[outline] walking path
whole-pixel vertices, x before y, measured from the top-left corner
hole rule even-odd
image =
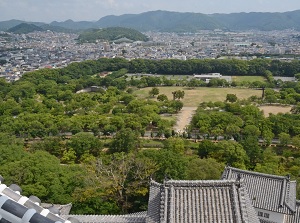
[[[177,118],[177,122],[175,126],[174,125],[174,130],[178,132],[184,132],[187,125],[189,125],[190,122],[193,116],[194,115],[197,108],[198,107],[183,107],[179,113],[178,112]]]

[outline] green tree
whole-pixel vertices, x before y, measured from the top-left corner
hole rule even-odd
[[[159,168],[155,171],[153,175],[154,179],[158,181],[159,182],[163,182],[163,180],[167,177],[174,179],[186,179],[187,175],[187,168],[188,160],[186,156],[183,156],[180,152],[179,154],[172,151],[173,150],[167,150],[163,149],[161,150],[149,150],[143,151],[143,153],[147,158],[148,156],[153,162],[157,164]]]
[[[292,144],[299,149],[300,147],[300,135],[296,135],[298,136],[294,136],[291,140]]]
[[[34,142],[31,146],[31,150],[35,151],[38,150],[43,150],[48,152],[52,155],[57,156],[55,157],[59,158],[61,157],[63,152],[64,146],[63,140],[59,137],[45,137],[42,141]]]
[[[100,184],[105,189],[107,197],[113,197],[117,203],[122,213],[127,213],[131,209],[133,205],[130,201],[134,202],[134,197],[143,196],[145,197],[148,192],[148,180],[151,175],[157,170],[156,164],[148,158],[144,156],[138,156],[134,153],[130,153],[126,154],[122,152],[123,153],[115,153],[106,157],[99,159],[89,167],[95,173],[98,180],[95,184]]]
[[[65,164],[75,164],[77,157],[76,158],[76,153],[73,148],[69,148],[69,149],[63,151],[62,157],[61,158],[61,162]]]
[[[23,150],[24,144],[22,140],[17,138],[14,136],[10,135],[7,133],[0,133],[0,155],[1,153],[0,160],[0,167],[3,166],[4,166],[8,163],[22,160],[22,159],[28,155],[24,150],[24,148]]]
[[[268,146],[271,144],[273,139],[275,135],[273,133],[270,129],[265,129],[262,131],[262,135],[265,145]]]
[[[86,132],[81,132],[76,134],[68,141],[67,145],[69,147],[67,148],[72,148],[75,152],[77,157],[77,161],[79,161],[81,157],[84,153],[89,153],[95,156],[99,156],[100,153],[103,147],[103,144],[99,141],[100,140],[93,135],[93,134]]]
[[[232,103],[237,101],[238,98],[237,97],[235,94],[227,94],[226,97],[226,101],[228,101]]]
[[[189,180],[205,180],[220,179],[221,174],[224,169],[224,165],[211,158],[206,159],[202,159],[196,158],[193,157],[188,163],[186,175],[186,179]]]
[[[245,169],[249,161],[249,159],[245,150],[244,150],[242,145],[234,141],[220,141],[216,146],[216,151],[209,156],[219,161],[234,167]]]
[[[170,108],[172,108],[175,112],[179,112],[183,107],[183,102],[176,100],[174,101],[170,101],[170,105],[169,103]]]
[[[235,124],[229,124],[226,128],[225,132],[228,137],[233,137],[237,138],[237,136],[240,132],[241,128],[240,130],[240,127]]]
[[[181,138],[175,137],[171,137],[167,139],[164,142],[164,149],[169,150],[170,150],[175,153],[182,154],[184,154],[185,150],[184,140]]]
[[[44,151],[36,151],[36,152],[29,154],[19,161],[10,162],[3,166],[0,166],[0,170],[1,174],[5,179],[7,183],[15,183],[21,186],[24,195],[27,196],[34,194],[44,201],[51,203],[68,203],[72,201],[71,195],[75,188],[81,184],[79,179],[80,172],[79,168],[74,167],[62,166],[57,158]]]
[[[153,97],[155,97],[155,95],[159,95],[159,89],[157,87],[154,87],[149,91],[149,95]]]
[[[269,174],[273,174],[278,175],[282,174],[279,169],[280,169],[280,159],[275,152],[272,151],[272,148],[267,148],[263,153],[263,158],[261,162],[256,164],[255,171],[256,171]]]
[[[160,101],[168,101],[168,97],[164,94],[161,94],[157,96],[157,100]]]
[[[110,147],[110,151],[113,153],[118,152],[125,152],[127,153],[131,151],[136,151],[139,147],[140,149],[140,142],[138,133],[129,128],[128,128],[120,130],[116,135],[115,135],[113,139]]]
[[[177,91],[172,92],[173,96],[173,100],[179,99],[179,100],[184,98],[185,92],[180,90],[175,90]]]
[[[278,135],[280,144],[283,146],[286,146],[290,143],[291,139],[290,135],[284,132],[283,132]]]
[[[215,143],[211,142],[213,141],[208,140],[204,140],[199,143],[198,154],[200,158],[205,158],[210,157],[208,156],[216,151],[216,147]]]

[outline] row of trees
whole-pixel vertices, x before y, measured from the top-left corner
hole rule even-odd
[[[300,61],[296,60],[289,62],[283,62],[278,60],[258,59],[246,61],[231,59],[220,60],[204,59],[206,60],[193,59],[185,61],[174,59],[159,60],[161,61],[142,59],[136,59],[129,61],[125,59],[119,58],[110,59],[106,58],[102,58],[95,61],[88,61],[77,63],[71,63],[68,67],[58,70],[33,72],[32,74],[27,74],[24,79],[30,80],[35,73],[44,73],[43,77],[49,80],[53,80],[59,83],[65,83],[73,79],[78,79],[82,77],[86,77],[105,71],[116,71],[121,69],[125,69],[130,73],[145,73],[160,74],[183,75],[188,75],[205,73],[218,72],[224,75],[228,75],[241,76],[245,75],[250,76],[266,76],[270,72],[275,76],[284,76],[293,77],[295,74],[300,73]],[[35,81],[38,81],[41,77],[34,77]]]

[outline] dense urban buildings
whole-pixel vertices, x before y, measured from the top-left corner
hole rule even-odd
[[[78,34],[58,33],[50,31],[44,32],[35,32],[27,34],[15,34],[0,32],[0,77],[4,77],[9,81],[17,80],[26,72],[43,68],[57,68],[64,67],[73,62],[77,62],[87,60],[93,60],[104,57],[108,58],[121,57],[129,60],[138,58],[158,60],[165,59],[177,59],[181,60],[194,59],[211,59],[234,58],[244,60],[251,60],[259,56],[272,57],[282,60],[298,59],[300,54],[300,45],[298,37],[300,32],[293,30],[262,32],[264,31],[231,32],[227,31],[216,30],[212,31],[200,31],[197,33],[182,33],[184,34],[148,32],[144,33],[149,37],[149,41],[145,42],[140,41],[132,42],[121,39],[113,42],[101,41],[94,43],[86,43],[80,44],[77,42]]]

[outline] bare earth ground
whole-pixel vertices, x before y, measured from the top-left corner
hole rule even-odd
[[[174,130],[178,132],[183,132],[186,126],[190,123],[191,119],[195,112],[197,108],[198,107],[183,107],[181,111],[178,113],[177,118],[177,122],[175,126],[174,125]]]
[[[292,106],[273,106],[269,105],[271,106],[265,105],[267,106],[260,106],[259,109],[263,111],[266,118],[267,117],[269,116],[269,113],[275,114],[275,115],[279,113],[290,113],[291,107]]]

